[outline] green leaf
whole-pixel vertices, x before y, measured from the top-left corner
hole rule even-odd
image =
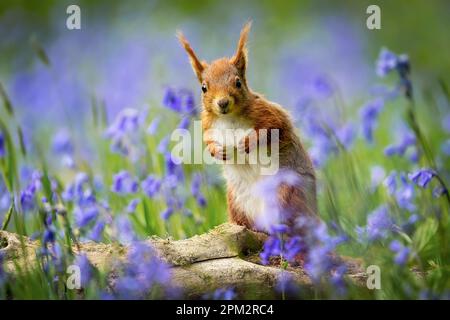
[[[419,227],[418,227],[413,237],[413,244],[414,242],[416,248],[419,252],[425,249],[428,244],[433,238],[436,234],[438,227],[438,223],[435,219],[431,218],[426,219]]]

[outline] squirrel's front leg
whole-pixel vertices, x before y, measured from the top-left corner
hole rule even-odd
[[[239,141],[238,146],[237,148],[240,153],[247,153],[247,154],[254,150],[258,147],[258,144],[263,145],[267,140],[267,138],[259,136],[259,129],[254,129],[256,130],[252,130],[252,132],[245,136]]]
[[[222,145],[216,141],[210,140],[206,140],[205,142],[207,146],[208,150],[212,157],[213,157],[219,160],[224,160],[224,161],[229,159],[229,156],[226,151],[226,147]]]

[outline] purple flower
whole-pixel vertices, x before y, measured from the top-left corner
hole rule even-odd
[[[85,288],[87,287],[92,277],[93,271],[93,267],[92,265],[85,254],[83,253],[84,254],[77,255],[76,260],[75,258],[74,264],[78,266],[80,269],[80,279],[81,285],[84,289]]]
[[[236,297],[236,293],[234,289],[232,288],[219,288],[212,293],[212,296],[208,295],[208,294],[203,297],[206,299],[221,300],[232,300]]]
[[[134,132],[138,129],[145,117],[145,114],[140,112],[135,109],[128,108],[120,111],[111,125],[107,129],[105,133],[106,137],[116,139],[123,137],[126,134],[130,132]]]
[[[387,236],[388,231],[392,230],[394,226],[393,221],[388,212],[388,208],[386,206],[382,205],[368,215],[367,222],[366,230],[369,240],[373,241],[374,240],[384,238]]]
[[[405,131],[401,140],[398,144],[392,144],[385,148],[384,153],[387,156],[391,156],[396,155],[403,156],[407,150],[410,146],[414,146],[416,142],[416,140],[415,135],[408,131],[406,133]]]
[[[290,295],[295,296],[300,292],[300,289],[298,285],[296,285],[296,281],[295,281],[290,273],[285,271],[282,271],[277,277],[276,281],[276,285],[275,287],[276,291],[282,293]]]
[[[33,210],[35,207],[35,196],[36,192],[40,190],[42,186],[41,180],[42,176],[40,172],[35,170],[31,174],[30,179],[28,182],[28,184],[25,189],[23,189],[20,193],[20,202],[22,209],[26,211],[29,210]]]
[[[195,103],[193,94],[190,90],[184,89],[176,89],[171,87],[167,87],[164,94],[163,101],[163,105],[167,108],[172,110],[178,113],[186,115],[195,115],[196,111],[195,107]]]
[[[113,180],[112,191],[121,194],[136,193],[138,190],[138,182],[131,176],[129,172],[128,172],[124,170],[114,175]]]
[[[91,207],[83,208],[77,207],[75,208],[74,213],[75,221],[78,227],[81,228],[85,227],[92,222],[98,217],[99,213],[99,212],[96,206],[89,206]]]
[[[190,118],[186,116],[185,117],[184,116],[178,125],[177,128],[182,129],[188,130],[187,129],[189,128],[190,124]]]
[[[376,64],[377,66],[377,75],[381,77],[385,76],[397,67],[397,56],[392,52],[385,48],[382,48],[381,52],[380,53]]]
[[[168,150],[170,139],[169,141],[169,136],[165,136],[159,143],[157,147],[157,151],[160,153],[165,154],[170,150]]]
[[[400,208],[406,209],[410,211],[414,211],[416,207],[415,206],[413,202],[414,200],[414,188],[412,184],[408,183],[408,182],[404,174],[400,174],[401,185],[396,192],[395,195],[397,202]]]
[[[351,146],[355,138],[355,130],[354,126],[350,123],[347,123],[336,131],[336,135],[339,141],[344,147],[344,148],[348,150]]]
[[[401,266],[405,265],[407,262],[409,258],[410,253],[411,249],[401,244],[398,240],[395,240],[391,242],[389,247],[391,251],[395,252],[395,256],[394,259],[395,263]]]
[[[100,220],[99,222],[98,220],[87,237],[89,239],[93,241],[99,242],[102,238],[102,234],[104,230],[105,226],[105,222]]]
[[[161,180],[156,177],[152,175],[148,175],[146,179],[141,182],[141,187],[143,191],[148,197],[153,198],[160,190],[162,185]]]
[[[408,178],[412,181],[419,186],[423,188],[426,188],[429,183],[432,179],[432,178],[436,176],[436,172],[434,170],[426,168],[421,168],[423,169],[420,169],[415,172],[408,174]]]
[[[72,154],[74,149],[71,138],[68,131],[66,130],[59,130],[53,138],[52,143],[52,147],[53,151],[57,154],[70,155]]]
[[[132,213],[135,212],[136,208],[140,201],[139,199],[134,199],[130,201],[127,207],[127,211],[128,213]]]
[[[120,243],[126,245],[131,243],[136,240],[136,236],[134,232],[133,227],[131,223],[127,217],[123,216],[119,216],[116,218],[115,225],[115,235],[116,237]]]
[[[161,218],[166,221],[171,217],[174,212],[174,209],[171,207],[166,208],[162,213],[161,211]]]
[[[158,258],[153,248],[148,244],[144,242],[133,242],[129,248],[126,261],[127,261],[123,269],[123,275],[115,282],[115,288],[119,299],[143,299],[157,286],[165,288],[170,286],[171,274],[169,266]]]
[[[275,256],[280,256],[282,252],[282,248],[281,241],[278,235],[274,235],[276,236],[270,236],[265,242],[263,246],[263,250],[260,254],[260,257],[263,264],[268,264],[269,262],[270,257]]]
[[[3,158],[6,154],[5,141],[4,136],[2,132],[0,132],[0,158]]]
[[[379,166],[374,166],[372,167],[371,168],[371,188],[374,188],[380,185],[385,178],[385,171],[383,167]]]
[[[92,191],[89,187],[89,177],[85,172],[80,172],[75,175],[74,181],[67,185],[67,186],[62,194],[62,198],[66,201],[75,201],[80,205],[84,205],[93,202],[94,198]]]
[[[111,151],[130,157],[132,161],[138,160],[139,153],[137,147],[138,142],[135,134],[138,130],[146,117],[146,112],[141,112],[135,109],[122,109],[116,117],[113,123],[109,126],[105,132],[105,137],[111,139]]]
[[[387,189],[389,194],[392,195],[394,194],[397,188],[397,180],[396,182],[397,173],[396,171],[392,171],[385,179],[383,183],[383,184]]]
[[[191,192],[193,196],[196,200],[199,206],[204,207],[205,207],[207,203],[205,198],[201,192],[202,175],[198,172],[193,174],[192,178],[191,187]]]
[[[331,284],[333,285],[337,292],[339,296],[341,296],[345,295],[347,291],[346,284],[344,278],[348,268],[344,263],[337,268],[333,270],[332,271],[331,280]]]
[[[147,129],[147,134],[152,135],[153,135],[157,132],[160,122],[161,122],[161,118],[159,117],[155,117],[150,124]]]
[[[301,184],[301,177],[295,172],[288,170],[279,170],[277,173],[271,176],[267,176],[256,184],[254,188],[255,195],[261,198],[264,202],[264,211],[259,216],[256,222],[257,226],[265,230],[270,231],[272,226],[283,223],[282,219],[287,217],[288,213],[284,211],[279,204],[278,193],[278,188],[283,185],[294,186]]]
[[[383,99],[379,98],[369,102],[364,105],[360,110],[360,117],[362,122],[362,126],[363,134],[367,142],[373,142],[373,132],[377,124],[378,117],[383,108],[384,104]]]
[[[315,282],[319,281],[321,277],[329,271],[331,267],[331,261],[329,256],[330,250],[325,246],[315,246],[310,248],[305,266],[305,270],[312,279]]]
[[[43,234],[43,246],[46,246],[46,244],[51,243],[52,245],[55,241],[56,237],[55,231],[53,227],[50,226],[46,228]]]
[[[332,83],[324,76],[318,76],[313,82],[313,87],[318,95],[324,98],[328,98],[332,95],[334,91]]]

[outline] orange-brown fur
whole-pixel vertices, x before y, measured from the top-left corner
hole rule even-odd
[[[292,186],[282,185],[278,191],[279,204],[290,214],[285,221],[293,226],[295,218],[301,215],[316,216],[316,190],[314,170],[310,160],[297,135],[289,115],[283,108],[267,100],[259,94],[255,93],[248,87],[246,78],[247,58],[247,39],[250,28],[250,22],[242,30],[235,55],[230,58],[223,58],[216,60],[209,64],[198,59],[188,42],[180,32],[178,36],[181,43],[187,52],[193,69],[204,91],[202,98],[203,111],[201,115],[203,130],[207,132],[222,115],[223,110],[218,106],[218,101],[223,98],[229,101],[229,108],[225,112],[248,123],[257,132],[261,129],[279,129],[279,150],[280,168],[286,168],[297,172],[302,178],[303,186]],[[253,224],[235,201],[236,197],[233,185],[228,184],[228,209],[230,220],[235,223],[249,227],[254,228]],[[220,159],[228,158],[227,150],[210,136],[205,133],[204,140],[211,155]],[[247,153],[255,146],[250,144],[251,139],[247,136],[239,142],[239,147]],[[267,143],[270,143],[270,133],[267,137]]]

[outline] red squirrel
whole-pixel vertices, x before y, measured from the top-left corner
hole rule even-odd
[[[286,169],[299,175],[302,184],[296,185],[283,184],[278,187],[277,194],[278,203],[282,212],[286,215],[280,222],[291,226],[295,226],[297,218],[304,216],[317,218],[316,191],[316,181],[312,162],[295,132],[294,125],[288,112],[278,104],[268,101],[260,94],[253,92],[247,84],[246,72],[248,61],[247,39],[251,26],[251,21],[242,28],[235,55],[230,58],[221,58],[209,63],[199,60],[191,46],[182,33],[178,31],[178,39],[188,54],[191,65],[201,85],[202,93],[202,107],[201,118],[204,135],[203,139],[211,155],[218,159],[228,160],[231,152],[249,153],[255,150],[261,138],[258,132],[262,129],[268,129],[265,144],[271,140],[270,129],[278,129],[279,148],[270,152],[278,152],[279,169]],[[224,174],[227,184],[227,191],[228,213],[230,221],[256,231],[269,231],[256,223],[264,205],[264,200],[254,194],[253,188],[261,179],[266,178],[257,170],[257,165],[245,164],[224,164]],[[241,138],[231,151],[229,146],[224,145],[210,133],[211,129],[221,130],[230,129],[253,129],[253,136],[245,135]]]

